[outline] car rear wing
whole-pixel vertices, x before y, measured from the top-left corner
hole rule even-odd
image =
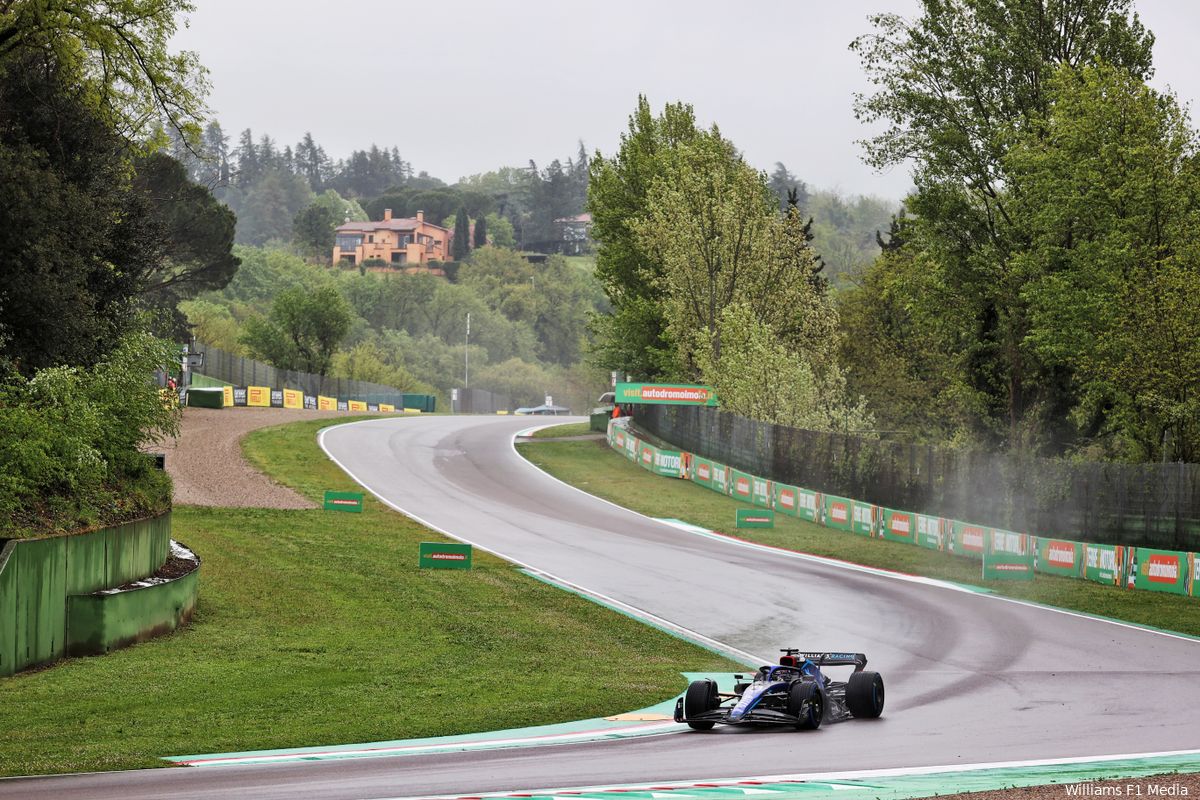
[[[792,648],[782,650],[783,653],[811,661],[819,667],[824,666],[854,666],[856,672],[864,669],[867,663],[867,657],[862,653],[838,652],[807,652]]]

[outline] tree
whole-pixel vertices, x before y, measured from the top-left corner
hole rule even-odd
[[[780,213],[786,213],[788,205],[796,206],[802,216],[807,212],[809,197],[807,185],[796,176],[790,172],[782,162],[776,162],[775,167],[770,176],[769,187],[777,199]]]
[[[327,254],[333,250],[335,228],[342,222],[329,207],[314,202],[298,214],[293,221],[292,228],[293,241],[300,251],[311,257],[328,258]]]
[[[716,325],[723,345],[719,351],[701,346],[696,349],[700,378],[715,389],[724,410],[752,419],[806,429],[862,433],[874,429],[874,421],[863,399],[849,400],[841,373],[836,364],[827,364],[819,373],[808,359],[791,351],[745,302],[736,302],[721,310]]]
[[[240,340],[253,356],[264,359],[279,369],[296,370],[325,375],[340,342],[350,330],[354,312],[334,286],[324,286],[314,289],[296,287],[285,290],[275,297],[268,318],[255,317],[249,320]]]
[[[147,305],[169,315],[173,321],[171,333],[182,334],[185,320],[177,309],[178,302],[208,290],[221,289],[230,282],[241,261],[232,253],[235,225],[235,217],[229,208],[219,203],[208,189],[191,181],[181,163],[162,153],[155,153],[136,160],[132,191],[139,197],[148,225],[154,249],[152,259],[140,276],[139,292]]]
[[[476,220],[473,237],[473,245],[476,250],[487,245],[487,220],[486,216],[479,216]]]
[[[815,261],[805,239],[797,208],[791,208],[787,217],[780,217],[763,176],[747,165],[715,128],[665,155],[661,175],[655,179],[647,195],[647,212],[633,223],[644,249],[662,268],[660,281],[668,333],[677,344],[682,378],[698,378],[697,349],[711,350],[714,363],[721,360],[721,312],[735,303],[745,303],[760,324],[774,333],[786,347],[807,351],[817,362],[824,359],[832,346],[834,321],[826,298],[813,285]]]
[[[30,60],[54,64],[78,90],[78,99],[128,143],[146,139],[161,118],[193,145],[198,141],[208,75],[193,53],[169,54],[168,45],[178,28],[177,19],[194,8],[187,0],[13,0],[0,4],[0,77],[10,82]]]
[[[598,244],[596,274],[612,304],[612,314],[593,320],[594,346],[593,357],[601,367],[623,370],[650,380],[677,372],[675,361],[676,347],[668,338],[665,317],[659,304],[663,296],[661,260],[645,250],[644,239],[633,229],[632,221],[646,215],[648,190],[665,168],[664,155],[700,136],[690,104],[668,104],[657,118],[652,114],[648,100],[641,95],[616,153],[607,159],[598,152],[589,165],[588,209],[593,219],[591,234]]]
[[[455,215],[452,242],[452,258],[456,261],[464,260],[470,251],[470,222],[465,207],[460,206]]]
[[[1044,125],[1020,138],[1007,157],[1006,168],[1020,180],[1024,192],[1013,203],[1013,213],[1026,226],[1032,243],[1014,259],[1015,269],[1029,278],[1023,293],[1030,306],[1029,343],[1038,358],[1070,373],[1077,398],[1071,416],[1083,436],[1095,435],[1111,455],[1142,460],[1195,460],[1200,457],[1200,318],[1193,292],[1200,281],[1200,247],[1195,238],[1200,215],[1200,148],[1186,113],[1172,97],[1158,94],[1137,77],[1111,66],[1059,71],[1046,86],[1052,105]]]
[[[62,365],[92,366],[139,324],[137,295],[144,288],[143,277],[154,270],[160,248],[145,197],[131,190],[128,144],[88,99],[87,91],[74,82],[74,73],[40,53],[26,55],[20,80],[0,80],[0,186],[0,265],[0,359],[29,377],[39,369]]]
[[[856,99],[856,113],[865,123],[887,123],[885,132],[866,141],[866,161],[877,169],[913,161],[916,191],[907,204],[914,214],[913,245],[925,252],[945,292],[937,294],[942,312],[958,325],[948,336],[945,356],[957,365],[959,394],[972,419],[970,434],[986,441],[1033,447],[1066,436],[1056,424],[1071,404],[1067,380],[1025,345],[1031,320],[1023,289],[1029,277],[1013,260],[1028,244],[1027,233],[1014,217],[1013,203],[1025,191],[1020,176],[1011,171],[1006,157],[1013,143],[1037,130],[1049,107],[1049,79],[1061,64],[1072,70],[1103,61],[1142,79],[1150,74],[1153,37],[1143,29],[1128,0],[925,0],[921,17],[912,23],[892,14],[872,17],[877,31],[852,43],[877,91]],[[930,302],[929,298],[914,297],[912,304]]]

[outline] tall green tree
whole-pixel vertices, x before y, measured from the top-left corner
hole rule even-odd
[[[460,206],[455,215],[452,245],[452,258],[456,261],[463,261],[470,251],[470,222],[465,207]]]
[[[1044,127],[1023,137],[1008,155],[1007,169],[1019,178],[1024,192],[1014,200],[1014,214],[1026,224],[1032,243],[1014,259],[1015,269],[1029,277],[1022,294],[1030,306],[1029,344],[1037,357],[1070,373],[1076,396],[1073,418],[1081,433],[1105,444],[1108,454],[1142,460],[1200,460],[1200,308],[1194,300],[1200,281],[1200,161],[1196,132],[1174,98],[1156,93],[1135,76],[1109,66],[1060,71],[1047,85],[1053,102]]]
[[[652,379],[675,374],[677,346],[670,340],[661,302],[664,297],[662,260],[646,250],[645,241],[634,228],[634,221],[644,216],[648,208],[647,194],[655,180],[663,174],[666,154],[700,136],[692,106],[683,103],[667,104],[660,115],[654,116],[646,96],[639,96],[636,110],[630,118],[616,153],[607,158],[598,152],[589,164],[588,209],[592,216],[591,236],[598,243],[596,273],[612,305],[612,313],[593,319],[595,339],[593,358],[600,367],[623,370],[642,378]]]
[[[1035,447],[1061,440],[1068,434],[1058,423],[1072,403],[1068,378],[1026,346],[1031,316],[1022,291],[1029,275],[1017,266],[1015,256],[1029,247],[1028,233],[1014,216],[1014,202],[1024,191],[1021,176],[1012,172],[1006,158],[1014,142],[1036,130],[1050,107],[1049,80],[1060,66],[1075,70],[1092,63],[1106,62],[1140,79],[1150,75],[1153,38],[1140,24],[1129,0],[923,0],[920,17],[911,22],[894,14],[872,17],[877,31],[852,43],[877,91],[857,99],[856,112],[863,122],[886,125],[884,132],[865,141],[868,164],[881,168],[912,162],[916,190],[907,203],[915,218],[912,245],[926,253],[944,291],[937,294],[943,315],[956,327],[948,332],[946,357],[956,365],[959,393],[970,412],[972,434],[987,441]],[[912,303],[931,302],[917,296]]]
[[[476,220],[473,236],[473,245],[475,249],[485,247],[488,243],[487,239],[488,235],[487,230],[487,217],[481,214]]]

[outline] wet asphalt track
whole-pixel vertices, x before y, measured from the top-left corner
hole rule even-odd
[[[532,749],[268,766],[162,770],[0,781],[0,797],[69,798],[375,798],[626,782],[655,781],[1200,749],[1200,646],[1197,642],[977,595],[791,559],[696,536],[621,510],[552,480],[517,456],[510,444],[513,433],[531,425],[529,418],[425,417],[375,420],[330,430],[323,441],[329,452],[373,491],[431,524],[539,570],[611,597],[748,652],[771,658],[781,646],[865,652],[887,681],[887,706],[883,719],[826,726],[817,732],[718,730],[641,739]]]

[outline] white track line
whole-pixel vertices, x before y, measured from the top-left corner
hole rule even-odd
[[[804,773],[718,778],[709,780],[699,779],[679,782],[663,781],[629,784],[617,784],[520,790],[521,794],[540,796],[567,792],[582,793],[621,791],[644,791],[654,788],[688,789],[696,787],[700,784],[715,784],[719,787],[733,787],[740,783],[791,783],[845,780],[869,780],[873,778],[918,776],[938,774],[950,774],[982,770],[1060,766],[1179,756],[1200,756],[1200,749],[1158,752],[1122,754],[1090,757],[1078,757],[964,764],[856,770],[816,773]],[[457,794],[378,798],[374,800],[437,800],[457,800],[465,795]],[[470,795],[477,798],[510,797],[511,792],[489,792]]]

